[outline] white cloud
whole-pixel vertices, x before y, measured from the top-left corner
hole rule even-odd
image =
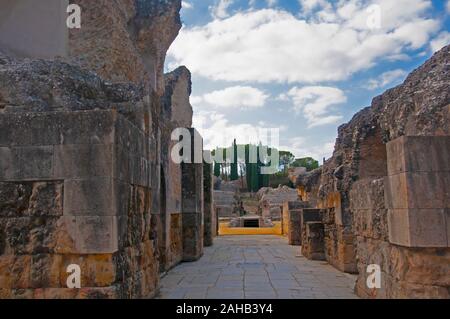
[[[266,0],[268,6],[271,7],[275,6],[278,2],[278,0]]]
[[[336,123],[342,119],[341,115],[330,114],[330,112],[334,106],[345,103],[348,100],[343,91],[337,88],[320,86],[309,86],[301,88],[294,87],[288,92],[288,96],[292,99],[293,104],[293,108],[296,113],[301,114],[306,118],[309,128]]]
[[[203,97],[201,96],[191,96],[190,99],[190,103],[195,106],[201,103],[202,101],[203,103]]]
[[[408,73],[406,71],[399,69],[395,69],[397,70],[388,71],[382,74],[376,79],[371,79],[369,80],[367,85],[365,86],[364,87],[370,90],[376,90],[374,89],[384,88],[393,83],[402,81]]]
[[[214,19],[223,19],[229,17],[228,8],[233,4],[234,0],[219,0],[215,7],[214,6],[210,7],[211,13]]]
[[[308,144],[308,139],[304,137],[294,137],[287,139],[285,145],[280,146],[280,149],[284,150],[288,150],[292,152],[297,158],[311,157],[319,161],[321,165],[323,158],[330,158],[334,150],[335,142],[327,142],[318,145]]]
[[[211,150],[217,147],[226,147],[230,146],[235,138],[236,138],[238,144],[243,144],[252,143],[256,144],[261,141],[265,141],[267,130],[274,127],[273,126],[269,127],[265,126],[265,123],[252,124],[248,123],[235,124],[231,124],[224,114],[213,111],[199,111],[194,114],[193,121],[193,126],[197,129],[204,139],[204,148]],[[283,126],[278,129],[282,130]]]
[[[450,15],[450,0],[447,0],[447,4],[446,7],[447,13],[449,13]]]
[[[258,89],[252,87],[246,86],[235,86],[231,87],[205,94],[199,98],[198,96],[191,98],[192,104],[197,105],[203,102],[213,107],[228,108],[238,108],[242,109],[249,108],[258,108],[264,106],[266,101],[269,96],[262,91]]]
[[[189,2],[185,1],[182,1],[182,8],[185,9],[191,9],[193,8],[193,4]]]
[[[430,46],[431,50],[433,53],[438,51],[444,47],[450,44],[450,32],[446,31],[442,31],[437,37],[431,41]]]
[[[428,0],[353,0],[336,2],[333,6],[317,9],[310,17],[300,18],[288,12],[274,9],[254,10],[239,12],[227,18],[229,1],[222,0],[216,8],[216,19],[208,24],[201,27],[183,28],[169,51],[172,62],[168,65],[173,68],[179,65],[187,65],[193,73],[213,80],[293,83],[318,83],[326,81],[339,81],[347,79],[354,73],[372,67],[380,60],[403,56],[411,49],[417,49],[429,44],[430,37],[439,29],[439,22],[426,17],[432,2]],[[367,3],[379,3],[382,10],[382,27],[378,30],[368,30],[367,25]],[[311,1],[310,7],[318,7],[312,5],[318,1]]]

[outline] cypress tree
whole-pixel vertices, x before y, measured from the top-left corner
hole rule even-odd
[[[236,138],[233,143],[233,158],[230,167],[231,170],[230,175],[230,180],[232,181],[237,180],[239,179],[238,168],[238,158],[237,149]]]

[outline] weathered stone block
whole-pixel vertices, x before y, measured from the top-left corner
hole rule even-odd
[[[0,218],[0,244],[3,254],[20,255],[28,254],[29,255],[43,253],[53,252],[56,245],[55,240],[58,230],[57,222],[59,218],[50,216],[36,216],[38,217]]]
[[[394,244],[409,247],[448,247],[448,242],[445,216],[446,210],[444,209],[390,209],[388,213],[389,241]]]
[[[167,268],[169,269],[181,261],[183,257],[183,237],[182,230],[183,232],[182,223],[182,216],[179,212],[175,214],[170,214],[170,243],[169,252],[167,256]]]
[[[393,175],[408,172],[450,172],[450,166],[450,140],[450,136],[404,136],[387,143],[388,169],[388,175]]]
[[[21,255],[17,256],[11,255],[0,255],[0,288],[15,289],[20,289],[29,288],[31,280],[31,256],[27,255]]]
[[[38,146],[68,144],[113,144],[115,129],[114,123],[117,118],[117,113],[113,110],[91,110],[89,111],[68,112],[64,111],[59,112],[27,113],[14,113],[0,114],[0,124],[2,128],[2,134],[0,134],[0,146],[8,147],[21,146]]]
[[[286,234],[288,238],[288,243],[291,245],[301,245],[302,241],[302,216],[303,212],[302,209],[308,206],[308,202],[296,201],[289,201],[284,203],[283,208],[283,219],[282,217],[283,234]]]
[[[184,162],[181,164],[182,178],[182,214],[183,236],[183,261],[190,261],[196,260],[203,255],[204,213],[203,201],[204,195],[203,162],[195,163],[198,158],[198,151],[202,154],[203,142],[201,137],[195,129],[188,129],[191,133],[191,147],[190,162]]]
[[[194,261],[199,259],[203,254],[203,217],[201,213],[188,213],[183,212],[182,217],[183,239],[183,261]]]
[[[204,179],[203,184],[204,187],[203,192],[204,196],[203,200],[204,212],[204,239],[204,246],[207,247],[213,245],[213,226],[214,228],[213,221],[214,220],[213,215],[215,212],[213,208],[213,198],[212,200],[213,192],[213,177],[212,165],[205,162],[203,164],[203,175]]]
[[[98,176],[104,176],[102,177],[112,176],[113,150],[112,145],[91,144],[87,145],[54,145],[54,177],[60,179],[83,178]]]
[[[360,180],[354,183],[350,192],[350,210],[359,210],[363,209],[372,210],[385,209],[384,183],[384,179],[376,179],[375,180],[369,179]]]
[[[385,195],[387,208],[395,209],[414,208],[412,209],[450,208],[450,193],[449,189],[450,181],[450,172],[412,172],[408,173],[402,173],[385,177],[386,190]]]
[[[0,179],[4,181],[9,181],[40,180],[51,179],[53,175],[53,146],[31,146],[25,147],[0,148]]]
[[[203,168],[202,164],[188,164],[182,163],[182,212],[199,212],[203,210]]]
[[[353,214],[353,228],[357,236],[363,236],[367,238],[382,239],[387,240],[388,236],[387,217],[387,210],[385,209],[384,182],[384,178],[373,180],[369,179],[357,181],[352,187],[350,194],[350,208]]]
[[[62,199],[63,193],[63,184],[60,182],[6,182],[4,183],[0,182],[0,217],[33,217],[44,216],[61,216],[63,213],[63,203]]]
[[[116,215],[116,210],[114,192],[115,181],[113,179],[109,178],[98,177],[98,178],[75,180],[65,180],[64,185],[64,215],[85,216],[97,216],[102,215],[111,216]]]
[[[303,224],[307,223],[308,222],[322,222],[323,210],[319,209],[308,209],[306,208],[301,210],[301,219]]]
[[[63,216],[59,222],[59,226],[62,230],[64,234],[63,238],[58,238],[56,252],[61,253],[90,254],[102,254],[113,253],[118,250],[118,226],[117,217],[113,216]]]
[[[67,268],[63,269],[63,259],[61,255],[43,254],[32,255],[31,264],[31,269],[30,273],[31,283],[29,287],[35,288],[50,287],[58,287],[66,285],[66,281],[61,281],[61,272],[66,273]],[[82,273],[86,270],[83,266]]]
[[[302,232],[302,254],[307,258],[313,260],[325,260],[325,254],[324,231],[324,226],[322,222],[310,222],[305,222]]]

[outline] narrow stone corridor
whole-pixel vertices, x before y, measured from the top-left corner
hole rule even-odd
[[[161,288],[158,298],[165,299],[296,299],[357,298],[353,292],[356,276],[341,273],[325,262],[308,260],[302,256],[298,246],[288,246],[286,238],[277,236],[220,236],[215,239],[214,246],[206,248],[203,257],[198,261],[190,263],[182,263],[171,270],[161,281]]]

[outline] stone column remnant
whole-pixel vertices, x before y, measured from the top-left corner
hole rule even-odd
[[[216,222],[215,211],[213,208],[213,164],[204,161],[203,166],[203,174],[204,196],[203,204],[204,206],[204,247],[213,246],[213,237],[215,236]],[[207,156],[210,160],[211,156],[211,153],[207,151]]]
[[[203,143],[202,139],[197,130],[190,128],[191,138],[191,163],[182,162],[182,201],[183,255],[183,261],[194,261],[199,259],[203,254],[204,214],[203,199],[203,193],[204,189],[203,182],[203,162],[195,163],[196,156],[194,150],[203,149],[202,145],[196,145],[196,143]]]

